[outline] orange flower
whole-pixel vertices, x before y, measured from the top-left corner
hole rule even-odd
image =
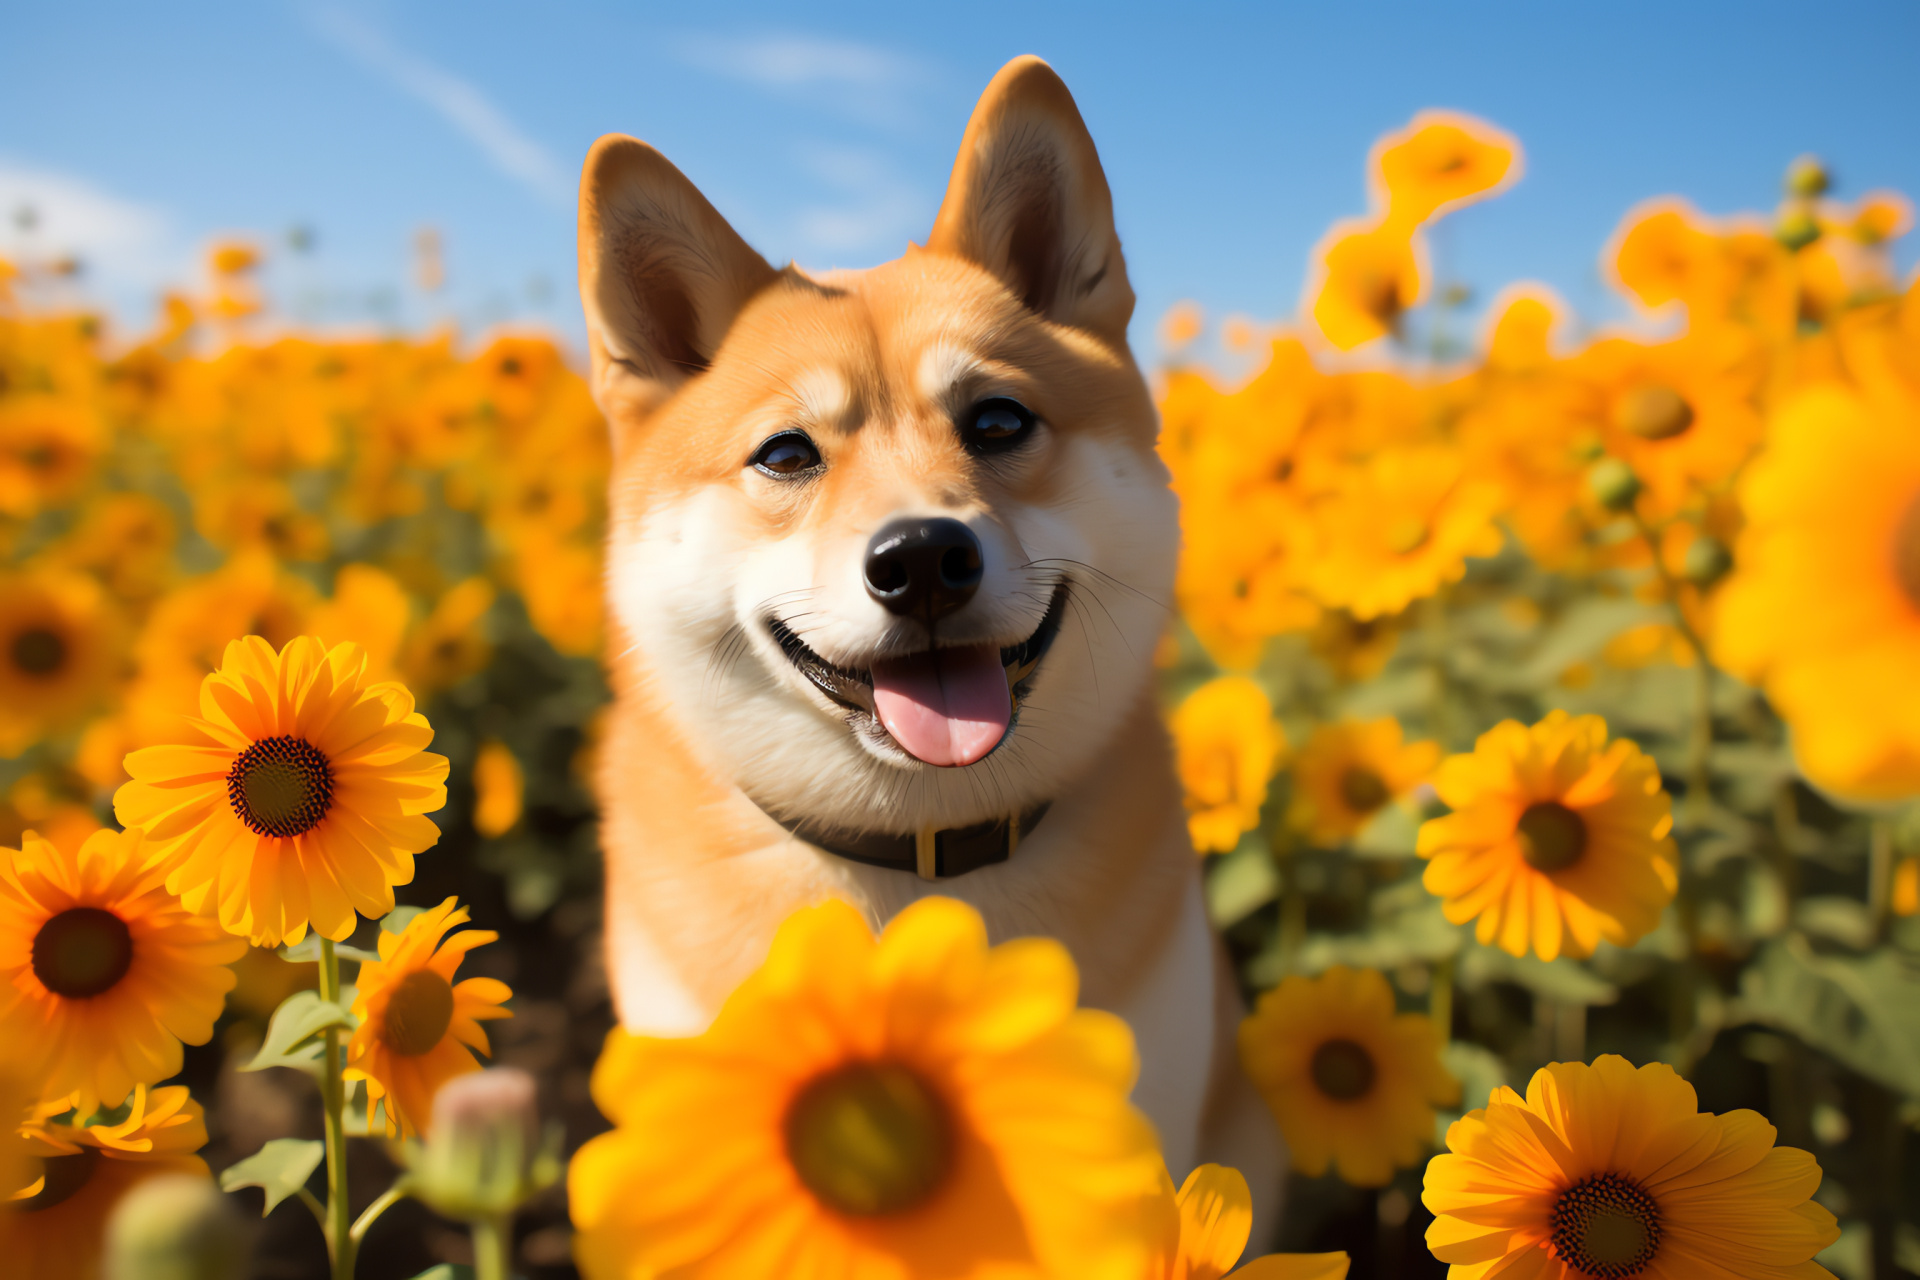
[[[1483,121],[1457,112],[1433,110],[1420,112],[1406,129],[1385,136],[1375,146],[1371,164],[1384,191],[1390,220],[1409,227],[1424,222],[1443,209],[1454,208],[1495,193],[1519,178],[1522,165],[1520,145],[1509,135]]]
[[[498,939],[494,931],[464,930],[447,937],[448,931],[470,918],[451,896],[438,906],[414,917],[400,933],[382,931],[378,942],[380,959],[361,965],[353,1011],[360,1021],[347,1048],[346,1078],[367,1080],[370,1127],[373,1103],[384,1101],[386,1132],[406,1136],[426,1130],[431,1118],[433,1096],[448,1079],[480,1069],[472,1050],[490,1054],[490,1045],[481,1021],[512,1016],[501,1005],[513,995],[506,985],[494,979],[475,976],[455,985],[452,978],[468,951]]]
[[[1344,352],[1397,331],[1402,315],[1421,300],[1423,289],[1422,251],[1409,226],[1386,220],[1371,223],[1350,219],[1336,225],[1315,249],[1316,270],[1307,292],[1314,321],[1329,342]]]

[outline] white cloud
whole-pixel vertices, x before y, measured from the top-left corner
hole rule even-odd
[[[913,122],[915,95],[937,79],[937,69],[910,55],[858,42],[800,34],[729,37],[694,33],[674,42],[675,51],[685,64],[773,92],[812,99],[871,124],[893,129]]]
[[[909,238],[926,233],[936,206],[924,191],[901,176],[880,152],[867,148],[815,143],[801,148],[799,163],[818,180],[848,197],[842,204],[805,206],[795,212],[794,230],[805,249],[821,254],[865,256],[877,261],[900,254]]]
[[[0,244],[8,255],[28,260],[75,256],[106,291],[153,289],[177,274],[183,260],[168,216],[160,208],[123,199],[81,177],[0,157]]]
[[[523,184],[544,202],[558,208],[571,207],[575,193],[567,171],[546,148],[530,137],[473,84],[394,45],[382,32],[338,6],[320,5],[307,10],[316,31],[363,66],[428,106],[484,152],[496,169]]]

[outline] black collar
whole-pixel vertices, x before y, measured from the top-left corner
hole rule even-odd
[[[923,879],[952,878],[987,865],[1007,861],[1025,835],[1030,834],[1048,811],[1051,801],[1044,801],[1020,813],[961,828],[945,829],[928,828],[916,834],[861,833],[821,828],[806,822],[789,822],[774,816],[774,820],[795,836],[837,856],[862,863],[917,873]]]

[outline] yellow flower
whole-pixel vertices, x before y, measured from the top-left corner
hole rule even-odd
[[[0,399],[0,514],[27,518],[70,497],[85,481],[105,442],[97,415],[82,403],[61,396],[17,394]]]
[[[1588,956],[1602,938],[1624,947],[1652,929],[1678,888],[1677,854],[1670,836],[1671,806],[1655,763],[1628,739],[1608,743],[1606,724],[1599,716],[1572,717],[1558,709],[1530,729],[1509,719],[1479,737],[1473,753],[1450,756],[1435,776],[1436,792],[1455,812],[1422,824],[1417,852],[1430,861],[1423,880],[1429,891],[1442,898],[1446,917],[1455,924],[1477,919],[1477,939],[1519,957],[1530,949],[1547,961],[1563,953]]]
[[[926,898],[904,909],[876,941],[855,909],[838,901],[798,912],[779,929],[764,966],[735,990],[708,1031],[694,1039],[649,1039],[614,1031],[594,1072],[593,1097],[617,1127],[583,1146],[568,1174],[578,1262],[591,1280],[830,1275],[882,1279],[1074,1276],[1082,1280],[1140,1277],[1163,1238],[1164,1169],[1150,1125],[1126,1102],[1137,1068],[1131,1035],[1121,1019],[1076,1007],[1077,975],[1066,949],[1051,939],[1023,938],[989,949],[980,915],[953,899]]]
[[[1174,1238],[1156,1267],[1150,1268],[1144,1280],[1220,1280],[1243,1254],[1252,1225],[1252,1202],[1248,1184],[1238,1170],[1209,1163],[1193,1170],[1175,1196],[1177,1221]],[[1348,1254],[1337,1252],[1308,1255],[1265,1255],[1230,1273],[1232,1280],[1345,1280],[1349,1266]],[[1173,1194],[1170,1178],[1165,1191]]]
[[[424,694],[447,688],[484,669],[491,656],[491,647],[483,631],[483,620],[495,601],[495,590],[485,578],[473,577],[458,583],[443,594],[424,623],[415,630],[404,651],[403,666],[409,686]]]
[[[1443,208],[1460,206],[1495,193],[1519,178],[1521,154],[1519,144],[1510,136],[1481,120],[1456,112],[1432,110],[1420,112],[1406,129],[1388,135],[1375,144],[1372,167],[1384,189],[1389,218],[1405,227],[1424,222]]]
[[[1199,304],[1191,300],[1183,300],[1172,305],[1162,316],[1157,331],[1161,347],[1168,352],[1177,352],[1188,346],[1200,336],[1205,326],[1205,314]]]
[[[368,656],[367,678],[378,681],[391,679],[410,618],[411,602],[405,590],[392,575],[371,565],[355,563],[342,567],[335,578],[333,596],[312,611],[309,631],[327,645],[349,642],[357,644]]]
[[[501,335],[474,362],[484,401],[495,414],[511,423],[522,422],[531,417],[556,379],[567,376],[559,351],[548,338],[536,336]]]
[[[1885,377],[1859,387],[1819,384],[1794,397],[1774,418],[1768,447],[1741,488],[1749,524],[1737,547],[1734,575],[1720,592],[1713,642],[1726,666],[1762,685],[1791,728],[1800,768],[1817,784],[1852,796],[1887,799],[1920,793],[1920,561],[1920,391]]]
[[[1617,230],[1605,256],[1616,284],[1647,308],[1658,308],[1677,300],[1692,305],[1711,291],[1718,257],[1713,234],[1698,213],[1681,201],[1665,199],[1645,203],[1629,213]]]
[[[330,549],[326,523],[301,507],[288,484],[274,477],[243,474],[220,482],[198,486],[194,495],[195,524],[200,533],[214,545],[229,551],[258,547],[282,559],[298,561],[321,561]]]
[[[588,657],[598,652],[604,615],[602,566],[599,546],[548,538],[545,534],[526,533],[515,561],[517,585],[534,626],[560,653]]]
[[[1451,1264],[1451,1280],[1476,1280],[1493,1275],[1574,1280],[1603,1277],[1673,1280],[1739,1276],[1746,1280],[1833,1280],[1812,1257],[1840,1236],[1834,1216],[1809,1198],[1822,1181],[1820,1167],[1807,1151],[1775,1147],[1776,1129],[1754,1111],[1700,1114],[1694,1089],[1667,1064],[1653,1062],[1637,1070],[1621,1057],[1603,1054],[1593,1064],[1555,1063],[1535,1073],[1524,1099],[1510,1088],[1495,1089],[1485,1109],[1471,1112],[1449,1128],[1446,1153],[1427,1164],[1423,1201],[1436,1216],[1425,1237],[1436,1258]]]
[[[462,930],[446,938],[447,931],[469,919],[468,911],[451,898],[413,918],[400,933],[381,932],[378,959],[361,965],[353,1011],[360,1021],[347,1047],[345,1078],[367,1080],[370,1126],[372,1105],[383,1100],[387,1133],[408,1136],[428,1130],[434,1094],[448,1079],[480,1069],[472,1051],[492,1053],[481,1021],[512,1016],[502,1005],[513,993],[496,979],[477,977],[454,984],[453,977],[468,950],[498,940],[494,931]]]
[[[117,595],[127,600],[146,601],[163,589],[171,570],[171,557],[176,535],[176,523],[170,508],[155,498],[140,493],[117,493],[104,496],[85,510],[75,531],[54,548],[52,559],[62,566],[95,574]]]
[[[1920,914],[1920,857],[1905,857],[1895,867],[1891,888],[1891,908],[1896,915],[1905,916]]]
[[[209,249],[208,262],[210,270],[217,275],[236,275],[250,272],[260,264],[261,256],[258,247],[244,241],[230,240],[216,243]]]
[[[1341,680],[1356,682],[1371,679],[1383,670],[1397,648],[1401,627],[1393,616],[1382,616],[1361,620],[1342,610],[1324,612],[1309,638],[1310,647]]]
[[[41,1082],[43,1097],[77,1094],[82,1112],[119,1105],[135,1086],[164,1080],[182,1068],[182,1043],[206,1044],[235,978],[225,966],[245,952],[245,944],[185,909],[163,886],[165,868],[156,864],[139,831],[100,830],[67,852],[29,832],[19,851],[5,850],[0,867],[0,1043]]]
[[[494,838],[504,834],[518,822],[521,816],[524,792],[524,776],[520,765],[509,748],[499,741],[488,741],[482,745],[473,766],[473,784],[476,795],[473,813],[473,826],[483,837]]]
[[[134,1093],[128,1116],[122,1122],[65,1123],[43,1120],[25,1127],[30,1152],[40,1157],[41,1175],[12,1206],[6,1272],[14,1280],[96,1280],[108,1216],[123,1196],[139,1183],[160,1175],[210,1176],[205,1161],[195,1154],[208,1140],[201,1106],[189,1098],[186,1086],[151,1089],[141,1085]]]
[[[1198,687],[1173,714],[1171,726],[1175,744],[1177,771],[1184,788],[1190,834],[1197,853],[1228,852],[1238,844],[1241,833],[1256,828],[1272,776],[1285,746],[1284,733],[1274,721],[1270,700],[1260,685],[1243,676],[1224,676]]]
[[[1764,368],[1755,345],[1741,331],[1720,328],[1652,346],[1618,338],[1597,343],[1569,362],[1568,371],[1588,384],[1595,398],[1589,407],[1594,431],[1608,452],[1624,459],[1647,487],[1642,509],[1660,517],[1677,513],[1699,494],[1723,485],[1755,452],[1762,438],[1762,424],[1754,402]]]
[[[0,757],[14,757],[48,732],[70,726],[102,698],[109,683],[119,674],[123,644],[118,621],[97,582],[87,576],[53,571],[0,575]]]
[[[1315,249],[1316,272],[1308,291],[1314,321],[1327,340],[1343,352],[1397,331],[1402,314],[1421,300],[1423,285],[1420,248],[1408,227],[1389,221],[1370,223],[1350,219],[1337,224]]]
[[[115,812],[124,825],[144,827],[174,862],[166,883],[193,909],[216,914],[225,928],[262,946],[303,939],[309,925],[335,941],[351,935],[357,913],[379,918],[393,908],[393,886],[411,881],[414,855],[436,842],[439,830],[425,815],[445,805],[446,758],[423,751],[433,732],[402,685],[365,683],[365,656],[351,643],[327,649],[311,637],[298,637],[277,654],[257,635],[229,644],[222,666],[202,684],[201,717],[185,719],[175,743],[133,751],[125,765],[132,778],[115,795]]]
[[[157,602],[133,648],[139,675],[125,702],[134,746],[152,745],[173,731],[177,717],[197,711],[203,677],[217,669],[228,644],[248,634],[258,635],[277,650],[307,630],[308,619],[317,602],[317,594],[307,581],[279,570],[270,557],[257,551],[234,556],[221,570],[189,582]]]
[[[1318,374],[1305,347],[1296,340],[1274,341],[1268,365],[1242,388],[1225,395],[1200,373],[1173,373],[1161,405],[1163,427],[1158,444],[1181,502],[1182,547],[1176,593],[1185,620],[1218,663],[1237,671],[1253,667],[1269,637],[1315,623],[1319,608],[1299,591],[1294,566],[1304,532],[1305,511],[1297,481],[1305,425],[1322,417],[1315,400],[1329,381]]]
[[[1460,1087],[1440,1061],[1444,1035],[1425,1014],[1396,1014],[1392,990],[1379,972],[1335,966],[1316,979],[1294,973],[1264,995],[1238,1030],[1241,1062],[1273,1112],[1299,1172],[1318,1177],[1333,1163],[1342,1179],[1355,1186],[1385,1186],[1396,1168],[1415,1165],[1435,1132],[1434,1107],[1456,1101]]]
[[[1393,716],[1367,721],[1345,721],[1317,726],[1293,766],[1294,787],[1288,820],[1317,844],[1331,848],[1352,837],[1390,801],[1401,799],[1430,777],[1441,756],[1439,744],[1429,741],[1403,742],[1402,727]]]
[[[1322,605],[1344,608],[1360,620],[1399,612],[1411,603],[1464,576],[1466,558],[1495,555],[1502,538],[1494,522],[1500,500],[1499,488],[1468,473],[1459,451],[1441,446],[1411,446],[1384,450],[1362,465],[1348,468],[1337,489],[1317,503],[1312,516],[1316,542],[1301,571],[1305,586]]]

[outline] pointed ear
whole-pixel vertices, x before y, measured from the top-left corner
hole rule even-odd
[[[740,237],[682,173],[653,147],[623,135],[607,135],[596,141],[585,162],[580,195],[578,241],[579,283],[592,355],[594,393],[609,414],[611,397],[649,409],[689,378],[705,370],[743,304],[777,274]]]
[[[986,88],[967,126],[948,189],[926,248],[965,258],[992,272],[1029,308],[1053,321],[1085,329],[1122,346],[1134,301],[1113,219],[1111,196],[1094,144],[1065,85],[1045,61],[1026,55],[1007,64]]]

